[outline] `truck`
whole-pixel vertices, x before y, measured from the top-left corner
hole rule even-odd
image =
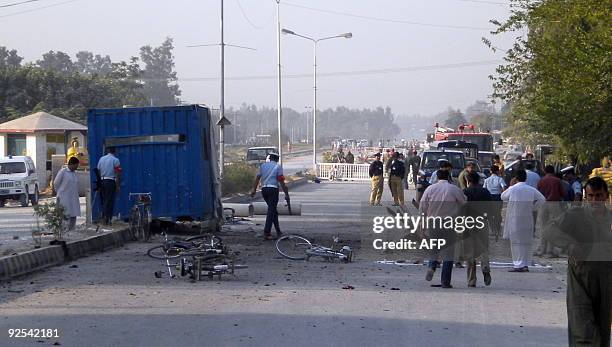
[[[96,165],[109,146],[115,148],[115,156],[121,161],[121,174],[120,187],[115,205],[114,215],[122,219],[127,219],[134,202],[129,193],[151,193],[151,213],[154,221],[201,221],[203,229],[215,230],[219,228],[222,218],[222,210],[219,184],[215,124],[209,108],[198,105],[188,106],[154,107],[138,107],[103,109],[89,109],[88,114],[88,146],[91,187],[97,187]],[[97,220],[101,215],[101,201],[96,191],[92,189],[92,219]]]
[[[435,132],[428,138],[432,141],[458,140],[473,143],[478,145],[478,149],[482,151],[493,151],[493,135],[488,132],[477,132],[474,125],[470,125],[460,124],[457,130],[441,127],[436,122],[435,127]]]

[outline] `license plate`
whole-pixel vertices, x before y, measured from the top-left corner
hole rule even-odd
[[[0,190],[0,195],[7,195],[9,194],[9,190]]]

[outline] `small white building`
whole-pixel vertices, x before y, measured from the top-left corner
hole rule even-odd
[[[55,116],[45,112],[38,112],[33,114],[0,124],[0,156],[17,155],[27,155],[33,159],[41,186],[47,186],[51,175],[51,156],[55,154],[65,154],[71,143],[72,138],[76,137],[81,147],[86,147],[87,127],[81,124]]]

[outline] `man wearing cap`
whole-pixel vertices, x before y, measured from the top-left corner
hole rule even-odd
[[[575,175],[575,170],[574,166],[570,166],[561,170],[563,180],[569,183],[570,187],[569,192],[568,190],[570,201],[582,201],[582,186],[580,182]]]
[[[369,171],[369,176],[371,179],[371,192],[369,201],[370,205],[380,205],[384,185],[383,170],[383,164],[381,160],[381,153],[376,153],[374,156],[375,160],[370,164]]]
[[[277,207],[279,199],[279,184],[285,194],[285,200],[289,202],[289,197],[288,188],[285,183],[282,166],[278,165],[279,155],[276,153],[270,153],[266,162],[261,165],[255,179],[251,192],[251,196],[254,197],[260,182],[262,187],[261,192],[264,199],[268,207],[264,229],[264,240],[273,240],[271,233],[272,225],[274,225],[278,238],[282,235],[279,224]]]
[[[394,206],[404,206],[404,193],[402,185],[402,181],[404,177],[405,173],[405,169],[403,160],[401,160],[401,154],[398,152],[394,152],[394,156],[390,163],[389,168],[389,183],[394,201]]]

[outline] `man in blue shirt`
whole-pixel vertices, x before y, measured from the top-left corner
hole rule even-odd
[[[285,193],[285,200],[289,203],[289,196],[288,189],[284,181],[283,169],[278,163],[279,155],[275,153],[270,153],[266,162],[261,165],[255,179],[251,194],[252,198],[256,195],[256,190],[260,183],[262,195],[268,207],[265,226],[264,227],[264,240],[273,240],[271,233],[272,225],[274,225],[278,238],[282,235],[279,224],[277,207],[279,199],[279,185]]]
[[[106,150],[106,155],[99,159],[97,166],[101,179],[101,188],[100,192],[102,203],[102,223],[105,225],[110,225],[114,210],[115,194],[119,191],[120,181],[120,175],[121,171],[119,159],[114,154],[116,150],[112,147],[108,147]]]

